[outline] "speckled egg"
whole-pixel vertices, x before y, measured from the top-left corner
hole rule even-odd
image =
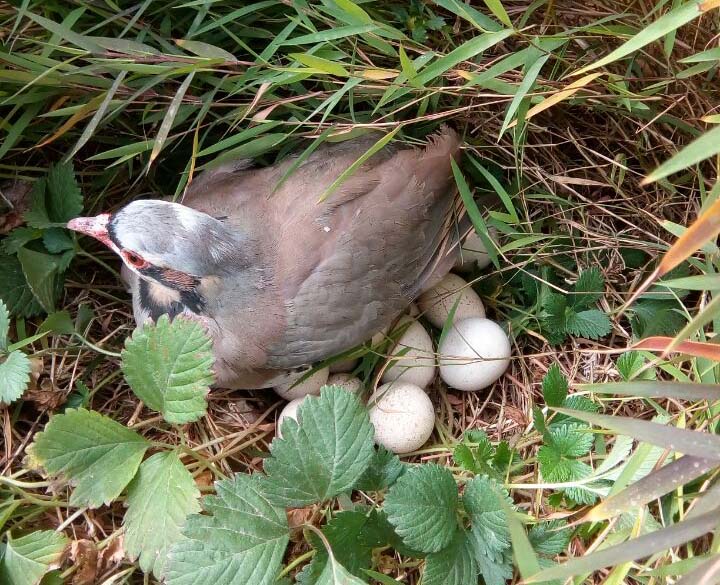
[[[468,318],[454,323],[438,349],[441,377],[450,387],[465,391],[473,391],[486,388],[502,376],[510,362],[511,348],[509,340],[504,330],[493,321],[483,318]]]
[[[435,415],[432,402],[424,390],[413,384],[402,382],[395,382],[381,386],[368,400],[370,420],[375,429],[375,442],[396,453],[408,453],[419,449],[428,439],[432,433],[434,426]]]
[[[423,314],[433,325],[439,328],[443,327],[453,307],[457,301],[457,306],[454,316],[454,322],[471,317],[485,317],[485,311],[484,306],[480,298],[466,281],[458,275],[448,274],[434,287],[421,295],[418,300],[418,305]]]
[[[282,434],[281,430],[283,421],[288,418],[298,421],[298,409],[306,397],[304,395],[303,397],[294,399],[287,403],[279,415],[276,424],[276,436],[282,438]]]
[[[360,379],[347,373],[339,373],[330,375],[326,383],[327,385],[340,387],[350,392],[355,393],[360,392],[364,388]]]
[[[293,383],[288,383],[275,387],[274,390],[278,395],[287,400],[292,400],[303,397],[307,395],[319,395],[321,387],[326,384],[329,374],[329,368],[326,367],[319,370],[303,381],[298,383],[293,386]]]
[[[393,356],[407,350],[403,355],[384,370],[381,379],[383,383],[398,381],[406,382],[424,389],[434,379],[436,372],[435,353],[431,337],[419,322],[413,321],[408,317],[404,317],[397,327],[403,327],[406,323],[410,323],[389,354]]]
[[[468,272],[472,270],[473,266],[477,264],[478,268],[481,270],[491,264],[491,260],[487,252],[485,245],[479,235],[474,230],[468,236],[462,246],[461,253],[458,258],[454,267],[455,270],[461,272]],[[492,227],[488,231],[491,239],[496,242],[497,236],[497,231]]]

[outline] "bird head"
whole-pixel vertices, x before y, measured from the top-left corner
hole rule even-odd
[[[67,225],[68,229],[93,237],[117,253],[127,267],[145,281],[154,282],[178,292],[180,296],[189,300],[198,294],[198,290],[203,278],[222,274],[224,265],[235,260],[240,246],[231,230],[221,221],[206,214],[180,204],[158,200],[142,200],[132,202],[114,213],[103,213],[94,217],[82,217],[71,220]]]

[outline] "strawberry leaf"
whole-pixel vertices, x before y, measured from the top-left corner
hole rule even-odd
[[[0,355],[0,403],[9,404],[20,398],[27,388],[28,383],[30,379],[31,365],[30,361],[26,355],[19,351],[14,351],[5,356]]]
[[[139,558],[140,568],[147,573],[151,571],[159,579],[166,561],[168,551],[174,543],[182,540],[181,528],[189,514],[199,512],[200,507],[197,501],[200,495],[192,476],[186,469],[174,451],[155,453],[141,464],[137,474],[128,487],[128,508],[124,518],[125,532],[124,544],[126,552],[131,559]]]
[[[34,532],[14,540],[8,533],[8,539],[4,546],[4,554],[0,560],[0,583],[11,585],[36,585],[51,568],[58,565],[64,549],[68,543],[68,539],[61,533],[48,530]]]
[[[467,534],[463,531],[458,530],[445,548],[427,556],[422,581],[424,585],[476,585],[478,569],[474,554],[473,545]]]
[[[212,366],[213,362],[212,343],[199,323],[180,317],[170,321],[168,315],[162,315],[155,326],[147,325],[135,330],[131,338],[127,339],[122,355],[122,368],[126,378],[133,391],[148,407],[160,412],[169,423],[181,424],[196,421],[205,414],[207,407],[206,396],[213,381]]]
[[[437,552],[449,545],[458,530],[457,512],[458,508],[458,496],[455,481],[449,470],[434,464],[409,468],[388,491],[384,506],[388,519],[407,546],[422,552]]]
[[[609,317],[602,311],[595,309],[590,309],[576,313],[571,311],[567,316],[566,325],[567,332],[573,335],[595,340],[610,334],[612,327]]]
[[[44,431],[36,435],[34,442],[29,448],[29,454],[32,462],[41,466],[51,475],[62,475],[76,487],[70,498],[70,505],[96,507],[111,502],[120,494],[134,476],[150,443],[134,431],[96,412],[83,409],[68,409],[65,413],[53,416],[46,426]]]
[[[285,510],[273,505],[265,495],[266,477],[238,473],[231,479],[215,483],[217,496],[207,496],[202,503],[205,514],[190,515],[182,532],[186,538],[172,546],[165,569],[166,585],[235,585],[239,584],[270,585],[275,583],[289,538],[289,531]]]
[[[568,393],[568,382],[562,374],[558,365],[555,362],[548,370],[542,381],[542,387],[545,403],[549,406],[562,406]]]
[[[289,418],[284,422],[282,438],[275,437],[271,446],[271,457],[265,461],[265,470],[268,476],[265,486],[267,497],[276,504],[288,507],[300,507],[327,500],[354,487],[368,468],[374,453],[373,442],[374,432],[365,407],[356,395],[336,387],[328,386],[323,388],[319,397],[308,396],[300,406],[298,416],[300,424]]]

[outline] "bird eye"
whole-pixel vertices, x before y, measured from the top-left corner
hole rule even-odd
[[[145,260],[140,256],[136,253],[131,251],[126,251],[124,255],[127,262],[132,266],[136,268],[141,268],[147,265]]]

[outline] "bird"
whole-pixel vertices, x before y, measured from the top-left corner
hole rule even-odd
[[[215,385],[230,389],[261,389],[295,380],[313,364],[357,347],[395,320],[421,294],[448,273],[457,259],[462,222],[466,220],[454,182],[451,161],[459,158],[462,141],[453,129],[443,126],[421,147],[385,146],[357,165],[379,139],[371,134],[321,146],[304,158],[295,154],[271,166],[258,167],[248,160],[230,161],[203,171],[190,185],[179,203],[160,198],[134,200],[115,211],[70,220],[66,227],[100,241],[122,258],[122,270],[132,296],[134,318],[139,328],[165,314],[200,321],[213,341]]]

